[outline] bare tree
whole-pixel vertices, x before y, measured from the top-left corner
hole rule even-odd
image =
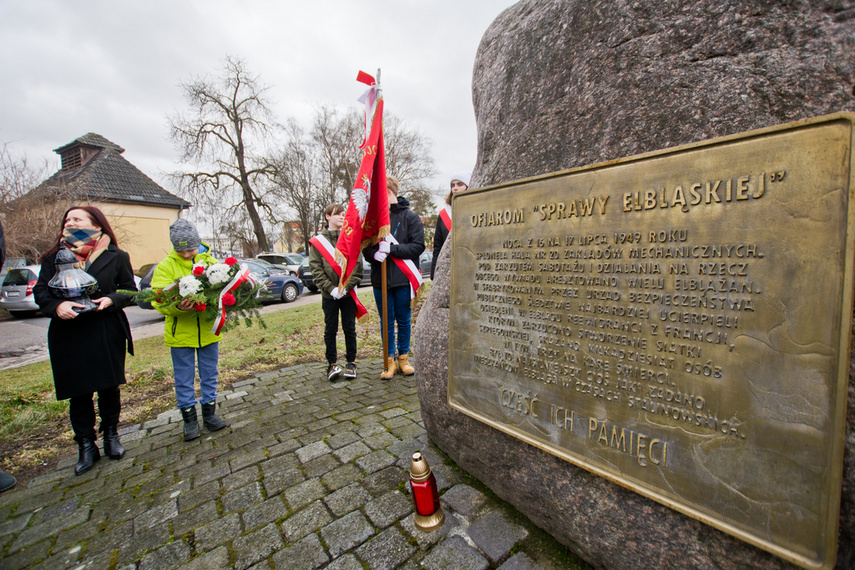
[[[6,237],[7,257],[20,257],[26,259],[28,263],[35,263],[41,254],[54,245],[59,234],[63,213],[73,205],[78,205],[85,202],[72,198],[72,192],[58,189],[54,192],[46,192],[30,193],[2,206],[4,217],[3,223]]]
[[[25,156],[17,157],[13,156],[7,143],[0,143],[0,213],[3,217],[3,222],[8,258],[18,257],[26,259],[30,263],[34,263],[40,254],[52,246],[58,234],[62,215],[72,204],[72,192],[65,186],[37,193],[32,192],[47,176],[48,166],[46,161],[40,165],[33,165]]]
[[[182,187],[186,189],[192,198],[213,197],[221,204],[244,209],[251,223],[257,246],[264,251],[270,249],[260,211],[264,211],[273,216],[274,206],[266,193],[272,188],[269,182],[274,177],[274,170],[265,156],[264,150],[257,148],[270,138],[274,120],[265,96],[267,88],[259,84],[257,77],[251,76],[240,59],[227,56],[221,77],[215,80],[197,79],[181,86],[191,110],[188,116],[178,115],[169,118],[171,137],[183,153],[183,160],[197,167],[196,171],[176,173]]]
[[[48,168],[47,161],[39,165],[33,165],[26,156],[16,157],[11,154],[8,143],[0,141],[0,204],[4,204],[21,197],[39,185],[47,176]]]
[[[314,154],[316,159],[321,187],[319,194],[321,201],[327,204],[346,201],[355,183],[355,179],[359,169],[362,153],[358,146],[363,135],[363,119],[354,109],[342,112],[332,107],[323,106],[316,111],[310,135]]]
[[[279,197],[294,214],[304,241],[305,250],[308,251],[308,240],[316,232],[322,211],[326,204],[316,182],[318,172],[316,155],[312,152],[315,148],[310,143],[301,127],[292,118],[286,126],[287,139],[285,146],[276,162],[277,168],[276,184]]]
[[[426,137],[419,131],[411,128],[396,116],[388,113],[384,117],[384,135],[386,168],[389,173],[396,176],[405,190],[408,185],[414,188],[425,184],[427,180],[436,174],[436,170],[430,148],[432,143],[430,139]]]
[[[323,105],[316,113],[311,132],[311,151],[318,169],[318,197],[325,204],[346,201],[354,184],[363,154],[358,147],[362,139],[364,126],[361,113],[353,109],[343,112]],[[413,204],[413,210],[422,215],[427,215],[434,209],[433,202],[436,192],[430,189],[427,180],[435,174],[434,162],[431,153],[431,141],[418,131],[411,128],[395,116],[387,113],[384,117],[384,134],[385,156],[387,172],[398,177],[404,191]]]
[[[225,222],[219,228],[219,233],[227,241],[229,251],[240,251],[242,256],[247,257],[253,257],[257,249],[257,243],[253,232],[253,228],[247,222],[246,217],[242,220]]]

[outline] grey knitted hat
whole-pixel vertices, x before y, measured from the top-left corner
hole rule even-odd
[[[199,247],[201,242],[198,232],[194,225],[185,219],[179,219],[170,226],[170,239],[176,251],[185,251],[195,249]]]

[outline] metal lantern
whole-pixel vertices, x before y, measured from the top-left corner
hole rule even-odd
[[[410,466],[410,478],[415,506],[414,520],[416,527],[426,532],[440,528],[446,519],[440,505],[436,481],[427,462],[420,453],[417,452],[413,454]]]
[[[89,296],[98,291],[99,287],[95,278],[85,271],[76,266],[78,260],[74,253],[62,247],[56,254],[56,273],[47,286],[49,293],[57,298],[63,299],[84,305],[84,307],[73,307],[74,312],[81,313],[95,310],[98,306],[90,300]]]

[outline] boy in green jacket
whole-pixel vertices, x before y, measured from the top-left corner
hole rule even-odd
[[[213,322],[204,319],[204,313],[195,311],[195,302],[185,298],[177,307],[152,303],[155,308],[166,317],[164,339],[166,344],[171,347],[177,402],[184,421],[183,437],[186,442],[201,436],[196,410],[196,395],[194,383],[197,356],[201,391],[201,403],[204,426],[211,431],[219,430],[229,425],[215,413],[218,381],[218,343],[221,336],[211,333]],[[151,285],[154,290],[169,286],[177,279],[191,274],[194,263],[201,263],[207,266],[218,262],[207,251],[208,247],[201,243],[198,232],[193,224],[180,218],[170,226],[170,238],[174,250],[156,266]]]

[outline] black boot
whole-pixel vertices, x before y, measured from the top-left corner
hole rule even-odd
[[[201,434],[197,418],[197,414],[195,404],[194,406],[183,409],[181,411],[184,423],[183,430],[183,437],[184,441],[188,441],[199,438]]]
[[[225,428],[228,424],[220,417],[215,413],[216,407],[216,402],[211,402],[202,405],[203,422],[205,427],[210,431],[216,431]]]
[[[79,437],[75,436],[79,449],[79,459],[74,468],[75,475],[80,475],[90,470],[94,467],[94,463],[100,459],[100,453],[95,441],[95,437]]]
[[[104,454],[113,460],[119,460],[125,455],[126,451],[120,442],[116,425],[111,425],[109,426],[102,426],[103,436],[103,446]]]
[[[0,493],[12,489],[16,485],[17,481],[15,477],[8,473],[4,471],[0,470]]]

